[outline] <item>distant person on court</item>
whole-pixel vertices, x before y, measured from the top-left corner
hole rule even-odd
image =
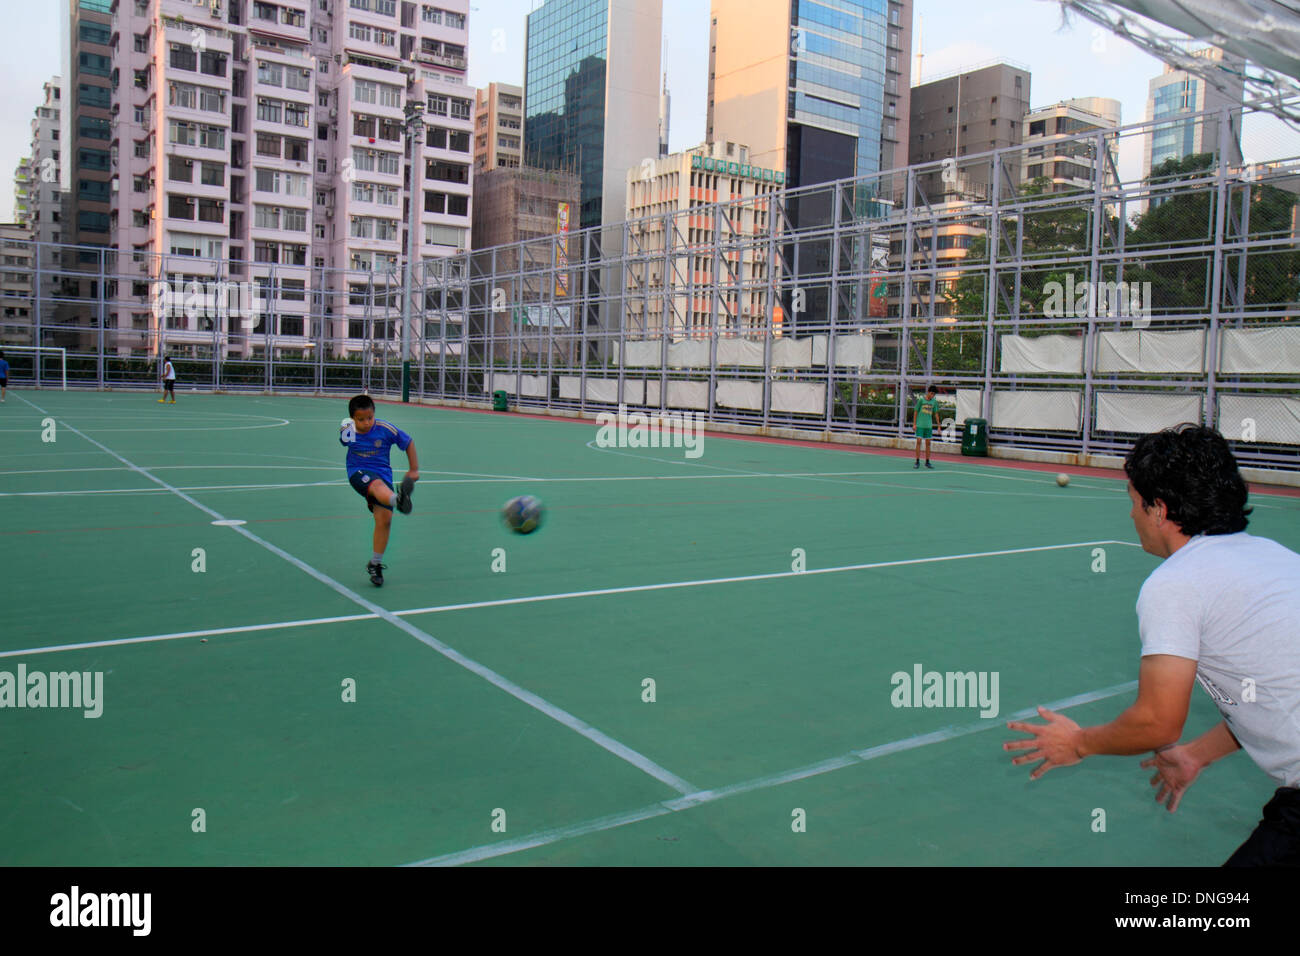
[[[165,357],[165,361],[163,374],[164,382],[164,398],[158,399],[159,403],[163,403],[168,395],[170,397],[170,403],[175,403],[175,394],[174,389],[176,374],[172,363],[169,357]]]
[[[383,586],[383,572],[386,568],[382,561],[388,542],[394,508],[404,514],[410,514],[413,508],[412,495],[415,482],[419,479],[418,462],[412,437],[389,422],[376,419],[374,402],[369,395],[357,395],[349,401],[349,419],[341,425],[339,442],[347,448],[346,467],[349,483],[367,502],[368,507],[374,516],[373,554],[366,567],[373,586]],[[389,460],[390,450],[393,445],[406,452],[409,468],[398,489],[394,491],[393,476]]]
[[[924,439],[925,451],[925,463],[927,468],[933,468],[930,460],[931,440],[934,424],[938,418],[937,390],[934,385],[928,385],[924,399],[918,396],[913,410],[916,440],[914,469],[920,468],[921,443]]]
[[[1272,540],[1247,534],[1247,488],[1226,441],[1213,429],[1187,424],[1140,438],[1125,461],[1132,519],[1144,550],[1165,560],[1144,582],[1136,605],[1142,649],[1137,701],[1110,723],[1083,729],[1066,717],[1039,707],[1045,726],[1010,721],[1009,728],[1031,734],[1034,739],[1006,742],[1003,749],[1032,751],[1013,760],[1017,765],[1043,760],[1030,779],[1095,754],[1131,755],[1155,751],[1141,766],[1155,769],[1156,800],[1173,812],[1203,768],[1241,748],[1280,786],[1264,808],[1262,822],[1226,862],[1227,866],[1300,865],[1300,555]],[[1180,744],[1194,683],[1199,681],[1224,719],[1199,737]]]
[[[0,349],[0,402],[4,402],[7,389],[7,384],[9,365],[5,357],[4,351]]]

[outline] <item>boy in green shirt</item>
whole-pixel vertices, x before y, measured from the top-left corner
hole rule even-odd
[[[930,458],[930,450],[933,427],[938,415],[936,392],[935,386],[929,385],[926,390],[925,398],[918,397],[914,407],[914,411],[916,442],[914,469],[920,467],[921,442],[925,441],[925,449],[926,467],[932,469]]]

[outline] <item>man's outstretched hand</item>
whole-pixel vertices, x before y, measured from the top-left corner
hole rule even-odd
[[[1157,772],[1150,780],[1151,785],[1157,789],[1155,801],[1164,804],[1169,812],[1174,812],[1178,807],[1183,794],[1199,774],[1203,766],[1186,745],[1179,745],[1158,751],[1139,765],[1144,768],[1155,767]]]
[[[1028,750],[1032,751],[1016,758],[1011,763],[1018,765],[1043,761],[1030,775],[1031,780],[1037,779],[1051,769],[1078,764],[1083,758],[1078,749],[1081,728],[1078,724],[1066,717],[1040,706],[1037,712],[1048,724],[1038,725],[1015,721],[1007,722],[1008,729],[1033,735],[1033,739],[1004,742],[1003,747],[1006,751]]]

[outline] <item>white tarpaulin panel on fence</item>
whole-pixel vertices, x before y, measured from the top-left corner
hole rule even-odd
[[[1097,356],[1097,372],[1177,372],[1200,373],[1204,371],[1205,344],[1206,338],[1205,330],[1167,331],[1151,331],[1127,330],[1099,333]]]
[[[764,341],[740,338],[721,338],[718,340],[717,357],[718,367],[741,366],[763,367],[764,362]]]
[[[1048,390],[1008,391],[994,390],[992,398],[991,428],[1077,431],[1081,430],[1081,392]]]
[[[690,408],[707,410],[709,406],[709,382],[675,381],[668,381],[668,407],[675,408]],[[658,398],[658,383],[654,382],[654,397],[652,403]]]
[[[796,339],[783,337],[773,340],[772,357],[772,367],[777,368],[806,368],[812,364],[812,342],[810,338]]]
[[[870,368],[873,355],[873,337],[869,332],[855,335],[837,335],[835,341],[835,366],[840,367],[859,367],[865,369]],[[825,365],[827,360],[828,336],[824,335],[812,336],[812,348],[811,365]]]
[[[1097,392],[1096,430],[1147,434],[1185,422],[1200,422],[1202,418],[1202,396],[1190,394],[1163,394],[1120,392]]]
[[[574,376],[559,376],[559,395],[562,400],[577,400],[581,392],[581,378]]]
[[[694,339],[671,343],[668,350],[668,365],[673,368],[696,367],[708,368],[710,359],[710,343],[706,340]]]
[[[719,380],[716,385],[715,402],[717,406],[755,410],[762,410],[763,388],[762,382],[731,380]]]
[[[1300,399],[1284,396],[1219,394],[1219,430],[1226,438],[1269,443],[1300,445]]]
[[[1224,329],[1222,337],[1222,346],[1220,354],[1220,371],[1227,373],[1286,374],[1300,372],[1300,328],[1273,328],[1252,330]]]
[[[550,376],[521,375],[520,395],[534,397],[548,397],[550,393]]]
[[[595,379],[589,378],[586,383],[586,400],[610,404],[618,404],[618,379]],[[626,401],[639,403],[644,391],[643,381],[639,380],[625,380],[625,394],[629,396]]]
[[[826,409],[826,385],[794,382],[775,382],[772,384],[771,411],[776,412],[825,415]]]
[[[623,365],[633,367],[660,367],[662,363],[662,342],[657,341],[630,341],[626,343],[626,353]],[[618,343],[614,343],[615,361],[619,361],[619,354]]]
[[[968,418],[982,418],[982,390],[974,389],[958,389],[956,393],[956,423],[961,424]]]
[[[488,389],[488,393],[498,390],[503,390],[510,394],[515,394],[532,397],[545,397],[549,395],[549,388],[550,384],[548,376],[517,375],[510,373],[494,373],[492,377],[492,387]],[[517,380],[520,391],[516,392]]]
[[[1081,373],[1083,369],[1083,357],[1082,338],[1062,335],[1047,335],[1031,338],[1015,335],[1002,335],[1000,339],[1001,349],[1001,371],[1016,373]]]

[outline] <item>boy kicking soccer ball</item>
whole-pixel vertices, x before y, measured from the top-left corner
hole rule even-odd
[[[348,449],[346,464],[349,481],[353,488],[366,499],[369,509],[374,514],[373,555],[366,568],[372,584],[378,587],[383,585],[383,557],[388,541],[394,508],[404,514],[411,514],[413,487],[419,477],[417,455],[411,436],[386,421],[375,419],[375,404],[368,395],[358,395],[349,401],[349,418],[341,424],[339,442]],[[407,453],[409,468],[398,489],[394,491],[392,470],[389,461],[390,448],[394,445]]]

